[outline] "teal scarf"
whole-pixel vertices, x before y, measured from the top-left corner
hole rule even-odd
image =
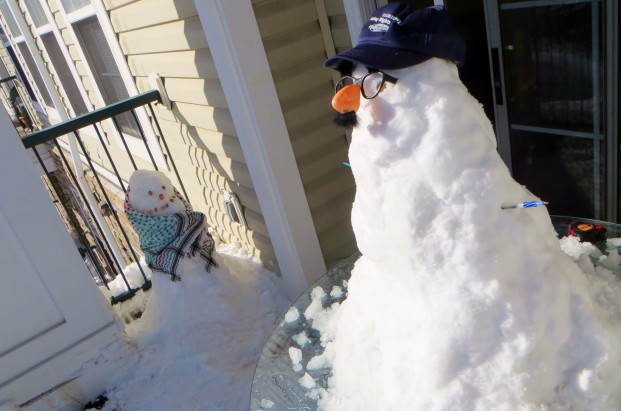
[[[171,281],[181,280],[176,271],[181,258],[190,258],[198,254],[205,262],[205,270],[209,271],[212,267],[217,265],[212,256],[214,245],[214,241],[211,235],[206,231],[205,218],[203,213],[193,211],[189,203],[176,192],[177,197],[182,200],[186,207],[186,211],[173,214],[156,216],[148,215],[132,208],[128,200],[129,187],[124,202],[125,211],[140,239],[140,246],[144,254],[146,262],[151,269],[171,274]]]

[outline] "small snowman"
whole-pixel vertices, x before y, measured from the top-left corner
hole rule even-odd
[[[213,258],[214,240],[207,230],[204,213],[193,211],[191,206],[179,193],[165,174],[159,171],[135,170],[130,177],[124,206],[126,214],[140,238],[140,246],[145,255],[145,260],[151,269],[170,274],[172,281],[180,280],[184,273],[207,270],[217,265]]]

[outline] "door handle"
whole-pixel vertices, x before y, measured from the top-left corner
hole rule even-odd
[[[491,47],[492,70],[493,84],[494,92],[497,105],[504,105],[503,94],[501,79],[501,75],[499,49],[496,47],[492,48]]]

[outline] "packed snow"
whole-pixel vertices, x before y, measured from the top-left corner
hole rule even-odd
[[[325,351],[320,362],[332,371],[328,389],[320,393],[319,408],[327,411],[362,410],[621,410],[621,289],[615,276],[603,266],[619,262],[616,251],[605,257],[591,246],[572,239],[564,240],[563,253],[545,207],[502,209],[526,201],[541,200],[513,180],[497,152],[495,135],[480,105],[461,84],[455,64],[434,58],[411,68],[385,71],[399,80],[371,100],[362,99],[349,153],[357,190],[351,218],[361,255],[352,272],[346,301],[322,311],[319,292],[315,295],[308,310],[315,328],[320,330]],[[367,72],[365,67],[356,67],[352,76],[360,78]],[[300,384],[311,387],[305,375]]]
[[[281,280],[270,272],[238,245],[228,244],[218,246],[215,255],[218,266],[207,273],[198,261],[194,273],[186,271],[181,281],[172,282],[167,274],[147,271],[153,285],[141,318],[130,322],[124,327],[128,342],[136,351],[121,374],[117,376],[105,394],[108,399],[103,410],[160,411],[174,410],[247,411],[253,372],[263,345],[277,320],[290,303],[282,292]],[[126,270],[131,283],[139,282],[142,277],[135,264]],[[123,304],[133,304],[131,300]]]

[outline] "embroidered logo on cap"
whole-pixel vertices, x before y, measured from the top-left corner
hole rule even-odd
[[[392,22],[396,22],[398,24],[402,23],[400,19],[393,15],[388,13],[384,13],[379,17],[374,16],[369,19],[369,23],[370,22],[376,23],[368,25],[368,29],[373,32],[385,32],[389,30],[389,26]]]
[[[384,32],[388,31],[389,27],[388,25],[382,23],[378,23],[378,24],[369,25],[368,27],[370,31],[375,32]]]

